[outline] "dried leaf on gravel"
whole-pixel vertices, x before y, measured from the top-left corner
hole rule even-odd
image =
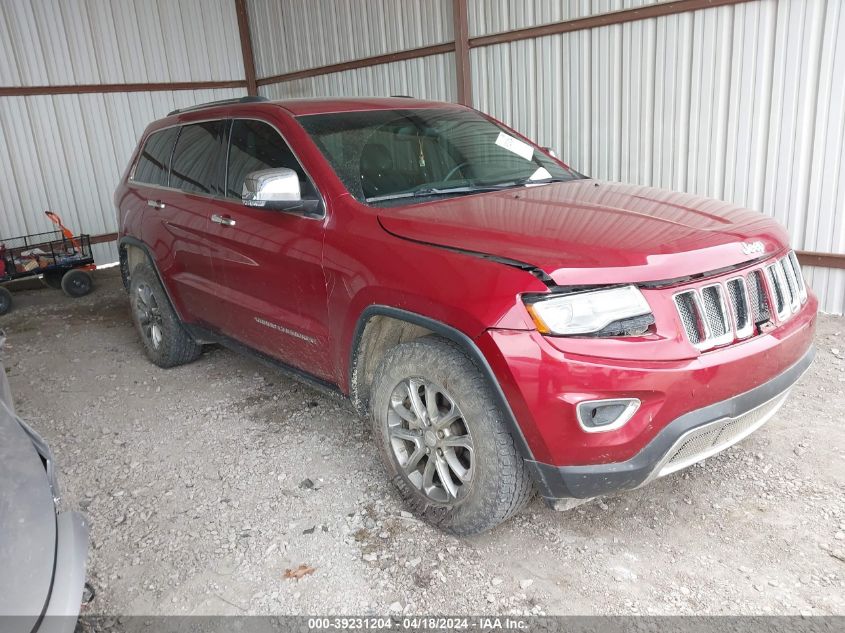
[[[293,579],[298,580],[302,578],[307,575],[312,574],[316,571],[316,568],[311,567],[305,564],[301,564],[300,566],[295,569],[286,569],[284,573],[284,579]]]

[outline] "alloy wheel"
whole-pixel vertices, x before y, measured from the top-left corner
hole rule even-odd
[[[459,408],[450,394],[441,386],[422,378],[409,378],[399,383],[392,392],[387,419],[389,441],[395,457],[405,478],[416,488],[433,501],[444,504],[451,504],[460,500],[467,494],[473,478],[475,459],[472,436]]]
[[[141,283],[137,286],[136,295],[136,311],[139,323],[144,337],[155,349],[159,348],[163,339],[162,320],[161,312],[155,296],[150,286],[146,283]]]

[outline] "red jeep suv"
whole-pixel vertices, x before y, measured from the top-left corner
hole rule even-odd
[[[204,343],[219,343],[256,354],[317,384],[348,395],[361,415],[368,417],[387,471],[413,512],[456,535],[487,531],[516,512],[536,490],[559,510],[591,498],[637,487],[703,459],[739,441],[771,418],[811,361],[817,301],[805,283],[783,227],[763,215],[711,199],[643,187],[601,182],[577,173],[541,147],[491,117],[462,106],[404,98],[269,101],[250,97],[175,111],[147,128],[116,192],[121,267],[135,323],[150,361],[165,368],[198,359]]]

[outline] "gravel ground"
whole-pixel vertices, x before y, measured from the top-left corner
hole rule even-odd
[[[0,319],[8,334],[6,364],[20,413],[47,439],[57,457],[66,508],[80,509],[90,520],[92,544],[87,573],[97,592],[87,614],[530,614],[845,614],[845,318],[820,316],[817,359],[779,414],[764,428],[723,454],[637,491],[593,501],[567,513],[555,513],[536,500],[522,514],[489,534],[465,540],[447,536],[408,516],[386,479],[365,426],[345,402],[303,386],[252,360],[222,349],[212,349],[193,365],[163,371],[146,361],[129,319],[127,301],[114,270],[99,273],[96,293],[76,301],[48,289],[16,292],[16,310]],[[305,564],[314,571],[297,580],[285,578],[285,571]]]

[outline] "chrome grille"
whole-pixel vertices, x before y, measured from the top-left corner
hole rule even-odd
[[[710,343],[714,346],[731,342],[733,338],[728,312],[725,303],[721,284],[714,284],[701,288],[702,303],[704,310],[705,319],[710,332],[711,338]]]
[[[779,262],[766,267],[767,278],[774,300],[775,310],[779,319],[782,320],[787,316],[789,308],[785,294],[786,281],[784,277],[783,270]]]
[[[786,256],[762,268],[728,280],[724,283],[713,283],[697,289],[686,290],[675,294],[674,299],[686,336],[694,346],[703,351],[755,335],[755,329],[772,318],[772,306],[780,322],[798,311],[807,298],[807,291],[794,251]]]
[[[697,308],[697,297],[696,292],[691,290],[686,292],[680,293],[675,296],[675,302],[678,310],[685,330],[689,339],[694,345],[698,345],[707,337],[707,333],[703,329],[703,324],[698,317],[701,311]]]
[[[797,257],[794,251],[791,251],[788,256],[788,260],[792,267],[796,282],[797,282],[799,298],[801,303],[805,302],[807,298],[807,294],[806,285],[803,278]]]
[[[783,270],[786,281],[786,285],[787,293],[789,297],[790,309],[793,313],[797,310],[800,305],[800,300],[798,294],[798,288],[797,283],[792,265],[788,258],[784,258],[779,262]]]
[[[771,316],[768,299],[763,280],[763,275],[761,271],[757,270],[750,272],[747,279],[747,286],[752,309],[753,323],[759,324],[770,320]]]
[[[750,313],[749,298],[746,281],[743,277],[739,277],[727,281],[726,286],[728,291],[729,301],[735,332],[738,339],[748,338],[753,332],[753,324]]]

